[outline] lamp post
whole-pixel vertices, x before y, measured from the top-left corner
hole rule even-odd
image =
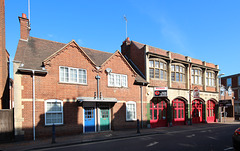
[[[223,73],[222,73],[218,75],[219,81],[219,102],[221,98],[221,89],[220,91],[221,87],[221,76],[225,74]],[[221,123],[222,121],[222,107],[221,109],[221,110],[220,114],[221,112],[220,116],[221,114],[220,119]],[[225,112],[224,114],[224,122],[225,120]],[[224,108],[224,113],[225,111],[225,106]]]

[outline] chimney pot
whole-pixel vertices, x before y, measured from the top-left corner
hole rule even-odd
[[[26,18],[27,20],[27,17],[25,13],[22,13],[22,18]]]

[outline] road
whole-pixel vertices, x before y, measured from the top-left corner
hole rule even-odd
[[[116,139],[104,141],[87,143],[83,144],[77,144],[69,146],[56,147],[54,148],[43,149],[41,150],[58,151],[62,151],[66,150],[69,151],[73,150],[90,151],[94,150],[101,151],[129,151],[127,150],[136,151],[136,150],[143,151],[172,151],[170,150],[177,151],[233,151],[231,137],[234,131],[239,125],[228,125],[220,127],[213,127],[205,128],[201,130],[196,129],[191,131],[186,130],[180,131],[171,132],[164,134],[157,134],[145,136],[139,136],[128,138]]]

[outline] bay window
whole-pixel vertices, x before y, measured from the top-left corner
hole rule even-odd
[[[149,72],[150,78],[153,78],[166,80],[167,78],[167,64],[164,60],[160,59],[151,59],[149,62]]]

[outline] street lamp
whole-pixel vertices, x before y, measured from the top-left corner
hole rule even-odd
[[[225,75],[223,74],[225,73],[222,73],[218,75],[219,81],[219,102],[221,98],[221,76]],[[221,114],[220,119],[221,123],[222,121],[222,107],[221,109],[221,110],[220,114],[221,112],[220,116]],[[224,114],[224,122],[225,120],[225,112]],[[224,113],[225,111],[225,106],[224,108]]]

